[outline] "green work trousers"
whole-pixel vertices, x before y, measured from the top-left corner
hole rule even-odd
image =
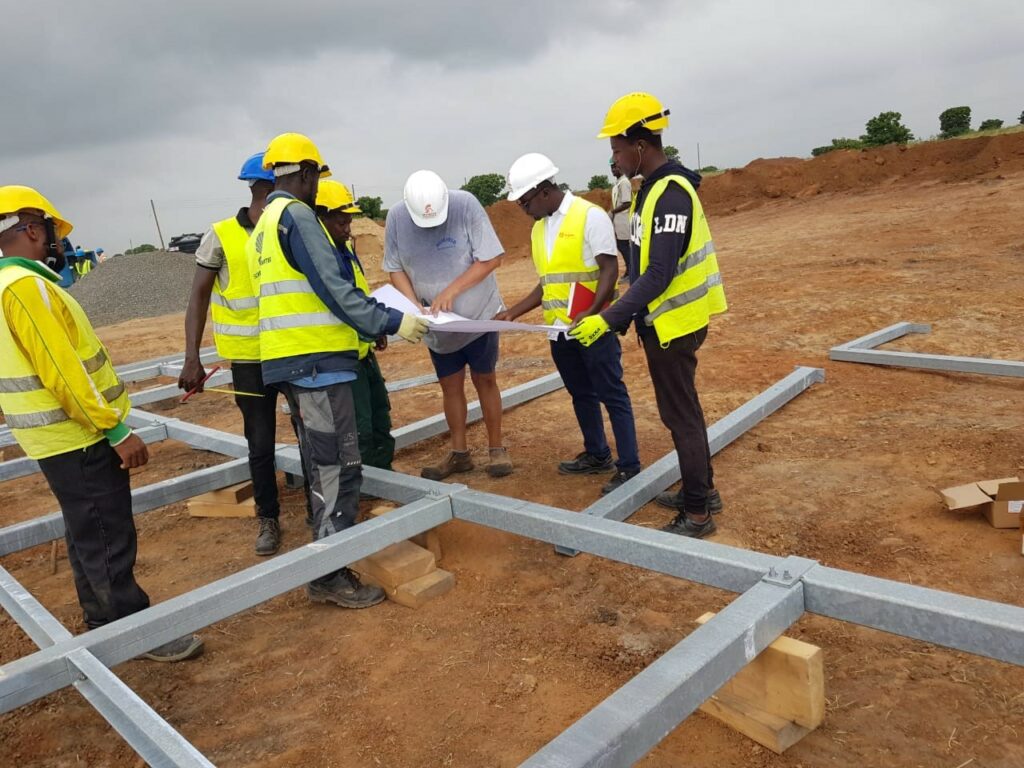
[[[359,448],[363,465],[391,470],[395,447],[395,441],[391,434],[390,402],[384,379],[372,350],[359,363],[356,380],[352,383]]]

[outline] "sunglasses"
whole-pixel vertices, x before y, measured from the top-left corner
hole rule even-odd
[[[538,189],[533,192],[533,194],[528,197],[524,195],[523,197],[519,198],[518,202],[521,208],[525,209],[529,207],[532,203],[534,199],[540,195],[543,191],[542,189]]]

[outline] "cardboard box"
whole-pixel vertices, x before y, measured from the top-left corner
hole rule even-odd
[[[994,528],[1017,528],[1021,525],[1022,509],[1024,509],[1024,483],[1016,477],[979,481],[969,484],[941,490],[940,494],[950,511],[979,509]]]

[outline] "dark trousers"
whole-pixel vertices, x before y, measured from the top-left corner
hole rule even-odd
[[[616,464],[621,471],[634,471],[640,468],[634,418],[630,397],[623,381],[620,343],[617,334],[607,333],[589,347],[585,347],[577,341],[561,335],[558,340],[550,342],[552,358],[571,397],[577,421],[583,434],[585,451],[601,459],[607,458],[611,453],[606,439],[600,405],[604,405],[610,420],[619,458]]]
[[[310,491],[309,496],[312,508],[312,532],[314,541],[355,525],[358,512],[359,491],[362,475],[351,383],[339,383],[315,389],[299,388],[287,382],[277,385],[285,395],[293,412],[297,417],[298,437]]]
[[[262,397],[235,396],[235,402],[242,414],[244,434],[248,445],[248,460],[253,487],[255,504],[258,516],[277,519],[280,513],[275,461],[277,390],[264,386],[260,363],[236,363],[231,368],[233,385],[236,391],[262,394]]]
[[[683,508],[687,511],[702,515],[706,509],[708,491],[714,487],[712,466],[705,419],[696,388],[697,351],[706,339],[707,326],[697,331],[674,340],[664,349],[653,330],[642,336],[644,348],[662,422],[670,430],[678,456],[682,483]]]
[[[624,267],[622,274],[624,276],[628,276],[629,268],[630,240],[626,239],[616,239],[617,248],[622,258]]]
[[[132,511],[132,504],[128,471],[120,467],[121,459],[105,439],[94,445],[40,460],[39,465],[60,505],[65,525],[65,538],[76,589],[86,625],[91,629],[144,609],[150,605],[149,597],[136,582],[133,573],[137,552],[137,540]]]
[[[385,381],[374,354],[370,352],[359,364],[357,371],[357,378],[352,384],[359,449],[363,464],[391,471],[395,448],[395,441],[391,434],[390,402]]]

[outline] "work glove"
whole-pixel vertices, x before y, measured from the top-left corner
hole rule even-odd
[[[404,314],[397,334],[404,339],[412,343],[419,343],[429,330],[429,323],[425,317],[411,314]]]
[[[609,324],[598,314],[585,317],[569,331],[569,335],[581,343],[584,347],[588,347],[610,330]]]

